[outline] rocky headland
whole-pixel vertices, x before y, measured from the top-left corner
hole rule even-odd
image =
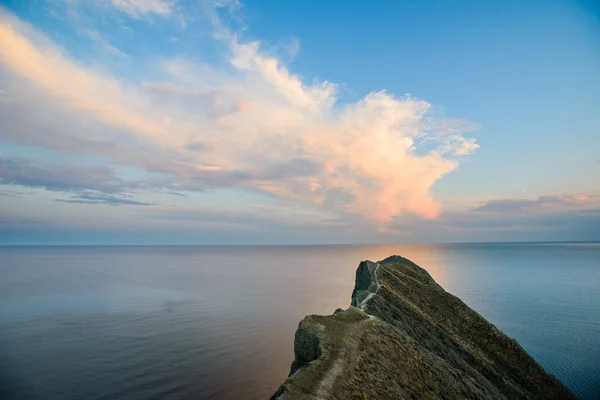
[[[329,316],[309,315],[301,321],[295,335],[294,351],[295,355],[288,378],[271,398],[281,400],[304,399],[570,399],[577,398],[561,382],[547,373],[515,340],[511,339],[456,297],[446,292],[426,271],[407,259],[399,256],[392,256],[380,262],[363,261],[356,270],[356,281],[349,309],[339,309]]]

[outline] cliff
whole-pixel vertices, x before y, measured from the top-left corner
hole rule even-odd
[[[425,270],[405,258],[393,256],[377,263],[365,261],[359,265],[350,307],[346,310],[339,309],[331,316],[309,315],[301,321],[295,336],[294,350],[295,354],[289,377],[271,398],[281,400],[310,399],[576,399],[574,395],[555,378],[547,373],[515,340],[509,338],[456,297],[444,291]]]

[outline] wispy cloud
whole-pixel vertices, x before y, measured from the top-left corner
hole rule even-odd
[[[123,205],[146,206],[156,205],[155,203],[151,203],[135,200],[131,198],[119,196],[108,195],[86,191],[76,195],[74,195],[67,199],[53,199],[58,202],[85,204],[104,204],[114,206]]]
[[[21,197],[28,194],[28,193],[23,192],[9,189],[10,190],[1,190],[0,192],[0,196],[15,197]]]
[[[0,184],[15,185],[37,188],[43,188],[50,191],[60,191],[64,192],[85,190],[89,189],[104,193],[120,193],[141,188],[141,183],[133,181],[126,181],[116,176],[114,172],[108,166],[95,166],[91,167],[58,165],[59,166],[37,165],[29,160],[20,159],[0,158]]]
[[[460,121],[435,118],[429,114],[430,104],[423,100],[408,96],[398,97],[385,91],[371,92],[355,103],[339,104],[337,84],[326,81],[308,83],[285,67],[277,58],[265,52],[260,41],[243,41],[237,34],[219,35],[218,43],[229,53],[229,66],[201,64],[177,58],[165,61],[162,79],[148,79],[139,86],[105,71],[100,71],[72,58],[33,27],[2,10],[0,17],[0,85],[6,89],[8,100],[0,109],[5,126],[0,135],[15,141],[80,154],[102,156],[111,164],[130,166],[148,172],[164,174],[170,183],[166,189],[182,192],[232,186],[342,213],[357,215],[385,224],[398,214],[411,213],[434,219],[442,206],[431,196],[430,189],[437,180],[458,167],[458,156],[471,154],[478,146],[473,139],[462,136],[473,129],[473,125]],[[148,1],[119,1],[112,4],[134,17],[147,13],[169,15],[173,3]],[[73,180],[83,189],[102,184],[93,180],[83,182]],[[44,171],[38,169],[31,177],[44,176]],[[26,183],[26,179],[13,177],[13,181]],[[50,190],[56,186],[39,184]],[[65,179],[75,178],[65,173]]]
[[[134,197],[134,192],[144,189],[162,189],[169,186],[169,182],[161,181],[146,182],[127,180],[118,177],[112,169],[106,166],[58,165],[40,165],[30,160],[4,158],[0,158],[0,185],[17,186],[32,188],[41,188],[53,192],[64,193],[69,197],[53,199],[56,201],[65,203],[118,205],[145,206],[157,205],[154,203],[138,200]],[[0,195],[21,197],[26,193],[8,190],[0,193]]]
[[[474,211],[494,213],[519,213],[529,211],[541,211],[546,209],[567,208],[580,208],[600,203],[600,196],[585,194],[577,194],[573,195],[556,195],[542,196],[536,199],[498,199],[490,200],[474,208]]]
[[[521,199],[497,199],[463,211],[443,211],[436,220],[425,220],[409,216],[396,217],[388,226],[388,231],[411,232],[415,241],[429,240],[434,241],[531,241],[548,240],[552,241],[571,240],[592,240],[600,238],[600,216],[597,211],[600,206],[600,196],[588,194],[548,195],[533,200]]]
[[[88,37],[95,42],[104,50],[110,54],[117,57],[123,58],[127,58],[130,56],[118,48],[107,41],[104,36],[97,31],[89,29],[84,29],[80,31],[83,35]]]
[[[140,18],[146,15],[168,16],[172,13],[173,7],[173,1],[161,0],[110,0],[111,5],[117,9],[127,14],[133,18]]]

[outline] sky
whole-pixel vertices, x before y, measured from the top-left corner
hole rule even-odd
[[[0,244],[171,244],[354,244],[495,241],[600,241],[600,2],[569,0],[344,1],[128,0],[2,0],[0,12]]]

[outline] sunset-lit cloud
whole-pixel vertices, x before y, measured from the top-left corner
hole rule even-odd
[[[3,10],[0,17],[0,84],[6,100],[0,105],[0,113],[7,128],[0,132],[4,139],[80,155],[103,157],[108,165],[132,167],[151,174],[162,174],[165,189],[182,192],[229,186],[262,193],[329,211],[352,214],[384,226],[395,216],[411,213],[426,218],[437,218],[442,205],[429,192],[435,182],[459,166],[458,157],[470,154],[478,148],[474,139],[462,136],[475,128],[471,123],[434,117],[429,102],[410,96],[396,96],[385,91],[375,91],[354,102],[339,102],[338,84],[325,81],[308,82],[292,72],[277,58],[265,52],[260,41],[245,41],[234,33],[217,37],[215,41],[228,56],[228,65],[187,60],[181,57],[162,59],[160,74],[131,80],[75,58],[44,34]],[[160,1],[143,2],[131,1],[112,1],[114,6],[133,17],[148,13],[168,16],[174,4]],[[140,180],[159,182],[158,177],[146,177]],[[5,175],[0,177],[6,182],[19,183]],[[117,177],[125,183],[129,178]]]

